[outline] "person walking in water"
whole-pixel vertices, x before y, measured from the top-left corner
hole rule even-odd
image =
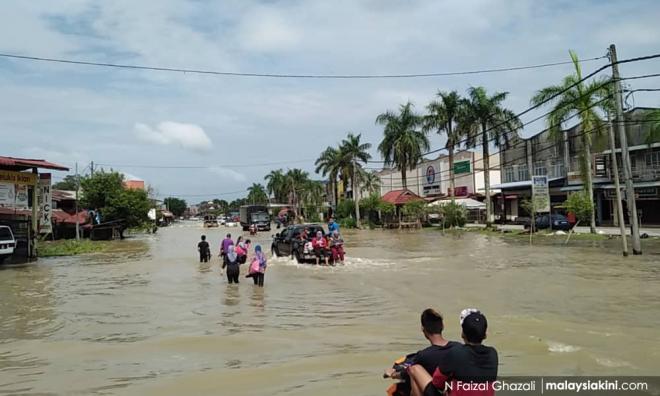
[[[249,273],[246,277],[252,277],[255,285],[263,287],[266,267],[267,267],[267,260],[266,256],[262,251],[261,245],[255,245],[255,256],[250,264]]]
[[[206,236],[202,234],[201,239],[201,240],[198,244],[198,250],[200,257],[200,262],[207,262],[210,260],[210,256],[211,256],[209,243],[206,240]]]
[[[236,242],[235,247],[235,251],[237,255],[239,260],[239,264],[243,264],[246,263],[247,258],[248,248],[243,240],[243,236],[238,236]]]
[[[224,264],[226,260],[226,256],[228,249],[228,247],[233,245],[234,244],[231,238],[231,234],[227,233],[226,238],[221,242],[220,253],[221,258],[222,256],[223,264]]]
[[[238,256],[235,252],[233,245],[229,245],[226,252],[224,261],[222,267],[224,270],[226,266],[226,271],[227,279],[229,284],[235,283],[238,284],[239,282],[240,266]]]

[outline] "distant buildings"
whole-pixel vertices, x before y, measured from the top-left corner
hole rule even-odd
[[[124,181],[124,186],[126,189],[139,190],[145,190],[145,182],[142,180],[128,180]]]

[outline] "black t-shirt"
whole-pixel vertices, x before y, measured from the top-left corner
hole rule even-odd
[[[202,253],[205,253],[209,251],[209,243],[206,241],[200,241],[198,244],[199,251]]]
[[[459,347],[463,344],[451,341],[450,340],[445,346],[432,345],[418,352],[415,356],[414,363],[421,365],[432,377],[437,370],[444,372],[447,363],[446,361],[449,353],[454,347]]]
[[[433,378],[433,384],[438,388],[442,389],[447,380],[455,381],[483,383],[497,380],[498,364],[498,356],[497,352],[494,348],[482,345],[467,345],[459,344],[459,346],[450,349],[446,355],[443,365],[439,370],[432,374]]]

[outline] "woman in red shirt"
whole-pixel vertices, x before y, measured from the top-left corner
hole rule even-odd
[[[316,256],[316,264],[319,265],[320,260],[322,256],[325,261],[325,266],[329,265],[328,258],[328,244],[327,240],[324,236],[322,231],[318,231],[315,238],[312,241],[312,246],[314,249]]]

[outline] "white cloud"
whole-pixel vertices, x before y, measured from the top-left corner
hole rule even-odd
[[[161,145],[177,145],[185,149],[198,152],[210,151],[212,148],[212,144],[211,140],[200,125],[180,123],[169,121],[165,121],[160,123],[154,128],[142,123],[135,123],[134,129],[138,138],[146,142],[155,143]]]
[[[286,19],[282,13],[272,8],[261,7],[254,10],[250,11],[250,16],[244,19],[238,30],[238,39],[242,46],[248,50],[259,52],[277,52],[294,49],[299,44],[302,35],[291,25],[291,21]]]
[[[242,182],[246,181],[246,176],[243,174],[228,168],[215,166],[209,168],[209,171],[218,176],[222,179],[228,179],[232,181],[238,182]]]

